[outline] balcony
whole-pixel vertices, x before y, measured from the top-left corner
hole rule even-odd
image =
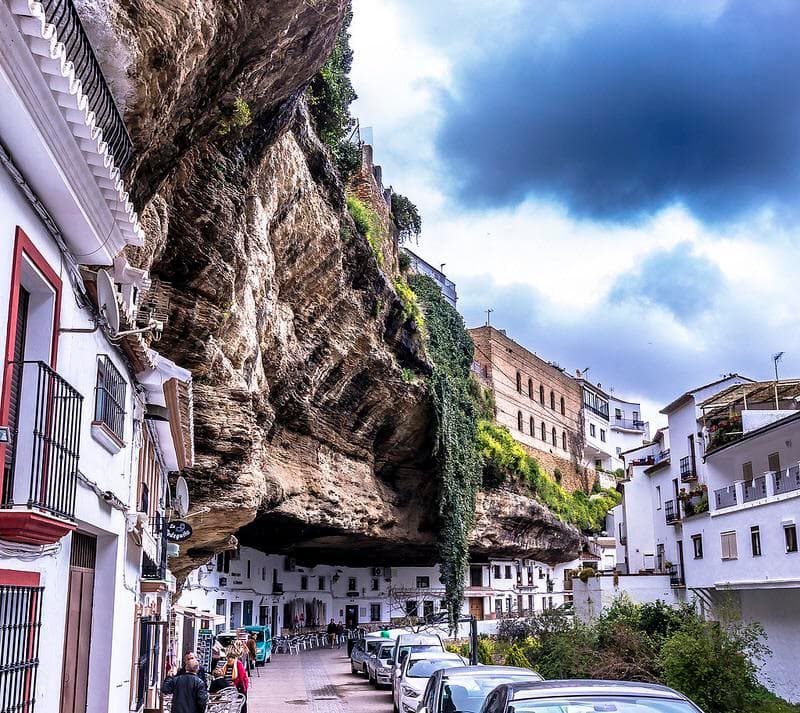
[[[750,481],[743,481],[743,502],[752,502],[766,497],[766,475],[763,475]]]
[[[717,510],[730,507],[737,505],[737,500],[736,485],[732,485],[714,490],[714,499]]]
[[[615,417],[612,426],[626,430],[641,432],[645,432],[647,429],[648,423],[639,419],[628,419],[620,417]]]
[[[796,464],[786,469],[771,473],[775,494],[782,494],[800,490],[800,464]]]
[[[714,491],[715,510],[722,510],[737,507],[760,505],[770,501],[783,500],[789,497],[800,495],[800,464],[795,464],[778,471],[769,471],[751,480],[741,480]]]
[[[679,460],[680,470],[680,476],[681,482],[686,483],[695,482],[697,479],[697,474],[694,459],[690,456],[685,456]]]
[[[669,500],[664,503],[665,518],[666,524],[676,524],[680,522],[680,508],[676,506],[675,501]]]
[[[55,543],[75,528],[74,521],[80,441],[80,431],[83,396],[44,362],[13,362],[11,379],[18,383],[18,418],[12,433],[11,443],[6,447],[0,507],[0,538],[18,542],[41,545]]]
[[[132,154],[133,145],[124,123],[103,75],[101,69],[72,0],[40,0],[46,22],[54,27],[55,35],[64,47],[66,58],[71,64],[76,79],[80,81],[82,90],[87,100],[89,112],[93,113],[95,126],[102,131],[102,138],[120,171],[124,170]]]
[[[157,515],[150,519],[150,535],[158,544],[155,556],[151,558],[147,553],[143,553],[141,579],[147,581],[165,582],[167,578],[167,518],[161,515]]]
[[[685,579],[677,564],[670,564],[665,568],[665,572],[670,576],[670,585],[673,587],[685,587]]]

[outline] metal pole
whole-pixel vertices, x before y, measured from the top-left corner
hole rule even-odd
[[[477,621],[474,615],[470,617],[470,665],[478,665],[478,642]]]

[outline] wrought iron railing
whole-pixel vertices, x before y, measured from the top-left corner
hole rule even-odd
[[[716,507],[718,509],[735,506],[737,503],[737,498],[735,485],[731,485],[715,490],[714,492]]]
[[[665,516],[665,520],[667,524],[671,524],[680,521],[680,515],[679,508],[675,504],[674,500],[669,500],[664,503]]]
[[[683,574],[677,564],[671,564],[666,567],[666,572],[670,577],[670,582],[671,586],[682,586],[685,584],[685,580]]]
[[[133,145],[119,110],[103,75],[99,64],[72,0],[40,0],[44,10],[46,21],[55,27],[58,39],[65,47],[67,59],[72,63],[76,77],[80,80],[82,89],[88,100],[89,109],[94,113],[96,125],[102,130],[103,138],[120,171],[124,170],[132,155]]]
[[[12,434],[13,448],[11,463],[4,480],[0,507],[7,508],[23,505],[69,519],[74,519],[80,440],[80,428],[83,396],[53,369],[39,361],[14,362],[15,378],[19,379],[19,415]]]
[[[654,462],[657,463],[670,459],[670,449],[666,449],[655,454],[654,458]]]
[[[158,544],[158,548],[156,561],[152,560],[148,555],[143,553],[142,558],[142,579],[162,581],[166,579],[167,575],[167,518],[162,515],[158,514],[150,519],[150,530],[154,538]]]
[[[766,476],[761,476],[749,481],[743,481],[743,502],[750,502],[767,497],[766,486]]]
[[[697,480],[697,475],[694,458],[690,455],[680,459],[680,476],[682,482],[692,482]]]
[[[33,711],[36,698],[36,685],[39,662],[39,646],[43,592],[43,587],[17,586],[0,585],[0,661],[0,711]]]
[[[127,385],[124,379],[107,355],[101,355],[98,360],[97,383],[95,391],[95,408],[94,421],[103,424],[122,442],[124,434],[124,426],[125,404]]]
[[[620,428],[639,431],[646,431],[646,422],[639,419],[628,419],[621,417],[614,417],[614,425]]]

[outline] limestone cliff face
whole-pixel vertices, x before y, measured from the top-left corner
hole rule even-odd
[[[436,496],[430,437],[432,415],[422,380],[407,380],[408,369],[424,377],[429,369],[413,324],[402,320],[402,307],[390,283],[397,256],[389,245],[382,270],[345,211],[343,188],[310,123],[301,93],[330,50],[344,10],[345,0],[215,0],[159,2],[152,0],[111,0],[82,11],[97,38],[101,63],[113,74],[137,151],[130,180],[148,237],[146,247],[130,251],[131,260],[150,269],[170,318],[158,350],[194,372],[196,467],[187,473],[194,509],[208,508],[191,520],[195,532],[174,568],[180,575],[226,545],[231,533],[264,550],[290,552],[307,559],[378,564],[432,560],[436,548]],[[534,554],[552,562],[576,551],[578,533],[557,523],[541,506],[512,493],[496,492],[481,497],[473,549],[477,554]],[[247,103],[253,122],[225,133],[221,124],[237,96]]]

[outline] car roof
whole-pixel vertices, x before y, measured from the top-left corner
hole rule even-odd
[[[431,651],[426,652],[412,652],[409,657],[409,661],[420,660],[454,660],[456,659],[461,660],[461,656],[457,654],[449,652]]]
[[[611,695],[646,696],[687,700],[685,696],[665,686],[645,683],[601,680],[556,680],[521,682],[505,684],[513,696],[513,700],[532,699],[557,695]]]
[[[449,678],[464,676],[489,675],[493,676],[502,675],[515,675],[524,674],[532,676],[541,676],[536,672],[526,668],[495,665],[472,665],[458,668],[444,670],[443,676]]]
[[[414,644],[441,643],[440,636],[428,634],[401,634],[397,637],[397,641],[404,645]]]

